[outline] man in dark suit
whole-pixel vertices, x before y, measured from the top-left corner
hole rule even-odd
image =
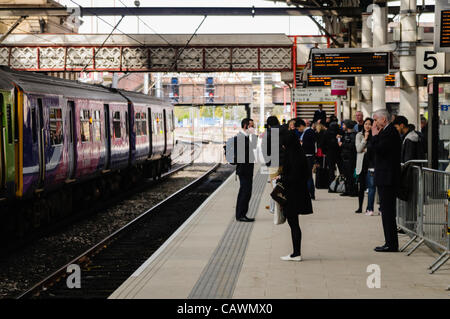
[[[236,135],[236,149],[237,153],[236,157],[237,161],[236,166],[236,173],[239,177],[240,185],[236,206],[236,220],[243,222],[253,222],[255,218],[249,218],[245,215],[247,214],[252,191],[253,174],[254,168],[254,153],[257,143],[257,136],[253,134],[254,130],[253,119],[246,118],[242,120],[241,125],[242,130]]]
[[[374,248],[378,252],[398,252],[398,240],[396,218],[396,197],[399,185],[401,168],[400,166],[401,148],[401,139],[397,130],[390,121],[391,117],[387,110],[379,110],[374,113],[374,124],[372,127],[372,143],[375,155],[375,184],[378,188],[380,200],[380,210],[382,214],[382,218],[385,240],[385,245]]]
[[[315,160],[316,144],[317,137],[315,131],[310,127],[312,126],[308,126],[304,120],[299,119],[296,123],[297,130],[300,134],[300,141],[305,154],[310,172],[308,172],[310,177],[309,178],[307,184],[311,199],[315,200],[315,189],[314,182],[312,176],[312,171],[314,164]]]
[[[313,119],[313,123],[317,122],[319,119],[321,124],[322,123],[324,126],[326,122],[326,111],[323,110],[323,105],[321,104],[318,105],[319,109],[315,111]]]

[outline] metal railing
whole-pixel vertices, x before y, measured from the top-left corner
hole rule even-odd
[[[449,201],[450,179],[450,173],[417,166],[411,166],[411,176],[408,182],[411,186],[411,190],[407,201],[397,199],[397,221],[399,227],[412,236],[410,240],[399,250],[404,252],[411,244],[416,243],[407,253],[408,257],[419,247],[425,243],[441,253],[439,257],[429,266],[430,274],[436,271],[450,259],[449,213],[448,209]],[[420,161],[414,161],[415,164],[423,163]]]

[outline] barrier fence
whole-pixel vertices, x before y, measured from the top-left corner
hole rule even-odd
[[[399,250],[404,252],[408,247],[414,243],[414,245],[407,253],[408,256],[424,243],[438,250],[441,254],[429,267],[431,274],[436,271],[450,259],[450,244],[449,213],[448,207],[449,203],[450,179],[450,173],[417,166],[410,166],[411,177],[408,181],[411,188],[409,196],[407,201],[397,199],[397,218],[398,226],[413,237]]]

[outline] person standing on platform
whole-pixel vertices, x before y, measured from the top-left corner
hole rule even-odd
[[[398,252],[398,239],[396,219],[396,195],[398,190],[401,172],[400,164],[401,148],[401,141],[399,133],[390,121],[390,113],[386,110],[379,110],[374,113],[374,124],[372,127],[372,144],[375,156],[375,184],[378,188],[382,215],[382,221],[385,239],[385,244],[374,249],[376,252]]]
[[[357,111],[355,115],[356,119],[356,123],[353,129],[356,133],[364,131],[363,130],[364,126],[364,122],[365,122],[363,117],[363,113],[361,111]]]
[[[254,130],[254,123],[252,119],[246,118],[241,121],[241,131],[236,135],[237,144],[236,142],[237,149],[235,149],[237,161],[236,166],[236,175],[239,176],[240,186],[236,206],[236,220],[243,222],[253,222],[255,218],[248,218],[246,215],[248,211],[249,203],[252,192],[252,188],[254,165],[254,151],[256,148],[257,140],[257,136],[253,134]],[[240,158],[246,158],[241,162]]]
[[[318,106],[319,109],[315,111],[313,119],[313,121],[315,124],[319,119],[321,123],[324,124],[326,123],[326,117],[327,119],[326,113],[327,112],[323,110],[323,106],[324,105],[320,104]]]
[[[342,160],[340,152],[339,141],[337,136],[343,134],[340,129],[338,124],[335,120],[334,122],[330,123],[329,127],[326,131],[324,137],[322,145],[322,150],[326,156],[326,162],[328,167],[329,177],[328,186],[335,178],[336,165],[338,168],[339,174],[343,174]],[[328,191],[331,192],[331,190]]]
[[[366,212],[367,215],[374,215],[373,211],[375,192],[375,188],[373,184],[374,168],[374,164],[373,151],[371,145],[372,134],[371,130],[373,122],[372,118],[366,118],[364,121],[364,127],[362,132],[357,133],[355,142],[357,153],[356,175],[358,176],[358,182],[359,186],[358,193],[358,199],[359,205],[355,213],[362,213],[362,210],[366,187],[369,189],[368,202]]]
[[[398,131],[402,139],[401,156],[401,162],[405,163],[411,160],[416,160],[425,159],[424,147],[422,141],[424,139],[419,136],[419,133],[409,127],[407,117],[401,116],[397,116],[393,123],[392,123]]]
[[[353,121],[349,120],[345,120],[343,125],[344,129],[344,134],[340,143],[342,160],[345,179],[345,192],[340,195],[343,196],[357,196],[356,181],[354,177],[355,170],[356,164],[356,159],[357,153],[355,143],[356,138],[356,134],[353,129]]]
[[[312,170],[315,162],[316,144],[316,134],[314,130],[310,127],[306,127],[305,121],[299,119],[298,126],[298,130],[301,134],[300,137],[300,141],[306,157],[309,168],[311,172],[311,175],[307,183],[311,199],[315,200],[315,189],[314,182],[312,176]]]
[[[289,131],[284,143],[285,149],[281,179],[286,191],[286,196],[287,202],[283,207],[283,211],[291,230],[291,235],[293,246],[293,254],[281,257],[283,261],[301,261],[301,247],[302,235],[299,223],[298,214],[312,214],[313,210],[310,196],[307,185],[308,180],[311,178],[312,172],[309,166],[303,149],[299,143],[298,138],[293,131]]]
[[[268,156],[265,159],[266,166],[268,167],[269,179],[274,189],[276,186],[276,178],[281,175],[284,150],[282,147],[282,143],[283,137],[287,131],[287,128],[283,128],[280,124],[278,118],[275,116],[271,116],[267,118],[266,127],[267,125],[267,130],[262,140],[262,146],[263,154]],[[271,197],[270,200],[270,213],[280,212],[281,208]],[[276,159],[272,158],[276,153],[272,151],[276,146],[278,149],[278,158]],[[272,137],[274,137],[274,140],[278,140],[278,145],[272,145]],[[278,133],[278,138],[273,135]]]

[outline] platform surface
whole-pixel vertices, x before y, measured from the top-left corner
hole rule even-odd
[[[325,190],[316,190],[316,199],[313,203],[314,214],[300,217],[300,226],[302,230],[302,262],[283,262],[280,257],[291,253],[292,247],[289,225],[273,225],[273,216],[267,209],[271,187],[267,180],[267,175],[256,174],[248,216],[256,216],[255,223],[235,222],[234,217],[235,206],[239,183],[233,174],[191,217],[161,248],[109,297],[112,298],[259,298],[450,298],[450,292],[446,290],[450,283],[450,264],[444,265],[436,274],[428,275],[427,268],[437,256],[426,246],[421,247],[409,257],[402,253],[376,253],[373,248],[384,243],[381,217],[353,213],[357,206],[357,198],[341,197],[336,194],[330,194]],[[379,265],[381,288],[368,288],[367,281],[372,272],[367,272],[368,265]],[[399,234],[400,246],[410,238]]]

